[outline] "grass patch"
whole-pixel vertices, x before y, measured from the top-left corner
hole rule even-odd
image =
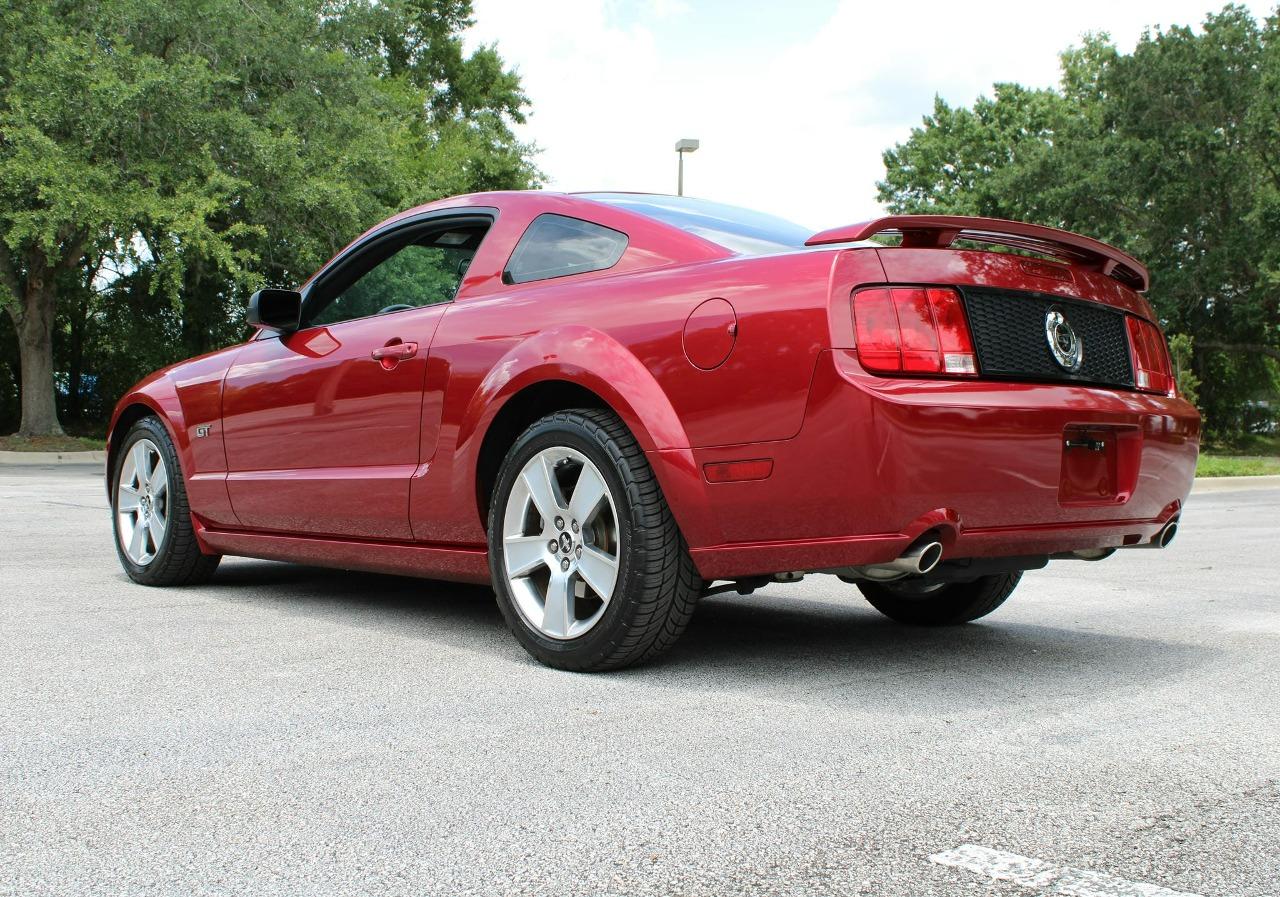
[[[23,437],[15,435],[0,436],[0,451],[41,452],[65,452],[98,451],[105,449],[105,441],[101,439],[73,436],[39,437]]]
[[[1272,456],[1243,456],[1208,454],[1201,454],[1198,460],[1196,476],[1203,477],[1246,476],[1280,475],[1280,457]]]
[[[1245,476],[1280,475],[1280,434],[1246,434],[1231,442],[1204,444],[1198,461],[1196,475],[1202,477]]]
[[[1280,457],[1280,434],[1245,434],[1230,442],[1212,443],[1207,443],[1202,447],[1203,451],[1211,455]]]

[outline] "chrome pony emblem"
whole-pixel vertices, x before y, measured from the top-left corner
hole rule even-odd
[[[1074,373],[1079,371],[1083,362],[1083,351],[1082,342],[1064,316],[1060,309],[1054,307],[1047,312],[1045,320],[1045,332],[1050,351],[1058,365],[1068,372]]]

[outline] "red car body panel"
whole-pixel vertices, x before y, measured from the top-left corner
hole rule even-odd
[[[387,319],[365,318],[329,327],[309,328],[280,338],[252,341],[236,355],[225,381],[222,415],[230,497],[241,525],[248,529],[403,540],[413,539],[407,513],[410,483],[420,461],[423,391],[432,337],[445,310],[441,305],[400,312],[393,337],[386,337]],[[393,363],[389,369],[372,361],[371,353],[394,339],[419,347],[412,357]],[[335,505],[351,510],[339,517],[331,512]],[[351,464],[353,451],[359,451],[360,465]]]
[[[199,539],[207,551],[481,582],[488,581],[481,472],[486,438],[508,406],[518,410],[528,389],[555,382],[587,390],[621,417],[646,453],[702,576],[709,580],[876,563],[892,559],[924,531],[936,531],[950,557],[1004,557],[1121,546],[1147,541],[1180,511],[1190,487],[1198,448],[1199,416],[1178,396],[1080,385],[872,375],[857,360],[850,297],[855,288],[881,284],[975,285],[1087,299],[1154,322],[1149,302],[1100,268],[989,252],[839,244],[762,256],[743,255],[644,215],[584,198],[534,192],[457,197],[404,213],[365,234],[442,209],[489,209],[494,220],[452,302],[262,338],[156,372],[122,398],[112,423],[113,438],[142,413],[159,413],[178,447]],[[628,233],[629,247],[610,270],[517,285],[504,284],[501,272],[533,218],[548,212],[582,218]],[[707,482],[705,465],[756,458],[773,462],[767,477],[741,482]],[[1063,438],[1105,433],[1117,448],[1102,459],[1065,454]],[[370,353],[396,341],[416,344],[416,352],[388,369]]]

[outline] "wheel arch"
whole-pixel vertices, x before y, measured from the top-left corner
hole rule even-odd
[[[484,432],[477,457],[476,482],[476,496],[478,511],[483,522],[486,518],[496,480],[504,458],[521,434],[536,421],[549,414],[574,408],[596,408],[614,410],[599,394],[577,383],[559,379],[547,379],[530,384],[511,396],[499,409]]]
[[[131,427],[146,416],[154,416],[159,420],[173,442],[181,458],[183,449],[176,435],[176,431],[166,412],[148,396],[142,393],[135,393],[124,398],[117,407],[108,430],[105,481],[109,499],[111,491],[113,474],[122,442]]]
[[[683,526],[689,511],[677,497],[701,488],[701,483],[684,482],[690,475],[690,466],[669,463],[669,452],[688,453],[688,438],[671,402],[651,372],[630,349],[607,334],[590,327],[575,325],[541,332],[518,344],[492,367],[473,396],[461,426],[457,443],[460,454],[472,456],[477,514],[484,526],[497,472],[509,448],[528,426],[546,414],[575,407],[605,408],[618,415],[650,459],[678,522]]]

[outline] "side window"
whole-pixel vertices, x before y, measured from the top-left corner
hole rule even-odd
[[[512,284],[522,283],[611,268],[619,260],[627,246],[628,239],[626,234],[591,222],[554,214],[543,214],[534,220],[519,241],[504,271],[504,282]]]
[[[306,311],[306,326],[329,324],[451,301],[488,226],[468,225],[425,234],[420,233],[372,249],[364,258],[353,263],[353,271],[336,275],[339,280],[315,298],[315,306]]]

